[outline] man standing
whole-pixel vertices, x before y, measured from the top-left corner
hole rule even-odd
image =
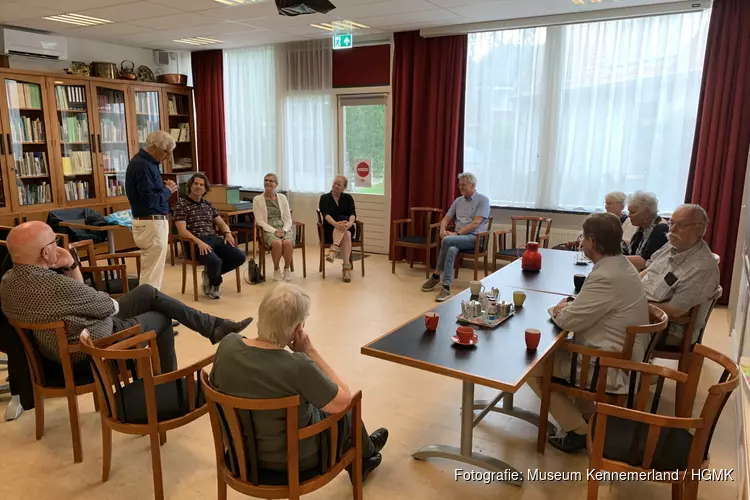
[[[234,270],[242,265],[245,261],[245,254],[237,247],[229,228],[210,201],[203,199],[204,194],[210,191],[210,185],[205,175],[197,172],[187,181],[188,195],[178,200],[174,212],[175,225],[180,236],[195,243],[198,251],[196,259],[206,267],[202,273],[204,294],[215,299],[219,299],[221,295],[220,288],[222,281],[222,275]]]
[[[132,231],[135,244],[142,250],[142,266],[140,283],[150,285],[158,290],[161,286],[168,247],[169,226],[168,217],[170,196],[177,191],[177,185],[171,180],[163,181],[159,169],[159,164],[172,154],[175,147],[175,140],[165,131],[154,131],[147,137],[145,149],[141,149],[131,160],[126,171],[126,190],[133,216]]]
[[[437,266],[432,275],[422,286],[422,291],[431,291],[441,282],[441,271],[443,275],[443,287],[436,297],[436,301],[443,302],[451,296],[451,284],[455,259],[459,251],[474,250],[477,234],[486,230],[487,223],[490,213],[490,206],[489,199],[485,196],[476,192],[476,177],[470,173],[461,173],[458,177],[461,196],[454,201],[440,224],[440,236],[442,240]],[[447,231],[447,225],[455,218],[455,231],[451,232]]]

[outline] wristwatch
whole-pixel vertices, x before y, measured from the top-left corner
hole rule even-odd
[[[74,262],[72,266],[66,266],[57,268],[57,270],[63,272],[67,272],[71,271],[75,269],[80,265],[78,261],[74,259]]]

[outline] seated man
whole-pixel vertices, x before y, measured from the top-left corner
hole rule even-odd
[[[696,342],[698,334],[705,324],[706,318],[711,301],[721,295],[720,276],[718,264],[708,245],[703,239],[707,229],[708,217],[704,209],[698,205],[686,204],[677,208],[671,218],[667,244],[654,254],[641,274],[643,284],[648,300],[657,304],[670,318],[669,333],[664,342],[669,345],[681,345],[683,336],[684,325],[674,323],[670,320],[684,319],[695,305],[702,305],[693,335],[692,342]]]
[[[573,344],[614,352],[622,352],[626,339],[626,329],[630,326],[647,324],[649,319],[648,304],[637,271],[621,252],[622,227],[619,218],[609,213],[596,213],[587,217],[583,225],[582,251],[595,264],[577,297],[564,299],[551,310],[553,321],[561,328],[574,333]],[[587,423],[571,398],[561,393],[551,392],[549,411],[566,435],[549,437],[549,442],[558,449],[570,453],[585,448],[586,444]],[[563,351],[555,351],[553,365],[553,377],[569,380],[571,364],[570,353]],[[606,390],[615,393],[627,393],[628,379],[623,371],[609,370]],[[531,375],[527,383],[541,399],[543,368],[539,367]],[[632,360],[643,360],[647,342],[645,338],[639,338],[633,348]],[[593,361],[586,384],[590,384],[594,372]],[[580,362],[577,368],[580,375]]]
[[[28,323],[48,323],[64,321],[70,345],[78,343],[81,331],[87,327],[94,341],[138,324],[144,332],[155,330],[162,372],[174,371],[177,367],[172,326],[173,318],[216,343],[229,333],[243,331],[253,319],[247,318],[239,322],[214,317],[191,308],[147,285],[141,285],[116,300],[84,284],[79,265],[67,250],[57,246],[57,238],[48,225],[38,221],[30,221],[14,228],[9,234],[7,243],[14,265],[3,277],[0,286],[3,313],[11,320]],[[35,332],[38,347],[44,356],[54,361],[60,361],[55,331]],[[79,352],[72,356],[74,362],[86,361],[87,357]]]
[[[474,249],[478,233],[486,231],[487,221],[490,215],[490,206],[489,199],[476,191],[476,177],[470,173],[461,173],[458,177],[461,196],[454,201],[440,224],[440,236],[442,240],[437,264],[432,276],[422,285],[422,291],[432,291],[441,281],[440,273],[443,273],[442,288],[436,297],[436,301],[441,302],[451,297],[451,284],[454,272],[454,264],[456,256],[460,251],[468,251]],[[448,224],[455,219],[455,231],[447,231]]]
[[[222,281],[222,275],[234,270],[242,265],[245,261],[245,254],[237,247],[229,228],[210,201],[203,199],[204,194],[209,192],[210,185],[205,175],[197,172],[187,181],[188,195],[179,199],[174,210],[175,225],[181,237],[192,241],[196,244],[199,255],[195,258],[206,267],[202,273],[202,287],[205,295],[218,300],[221,295],[220,288]]]
[[[308,294],[297,285],[283,284],[270,289],[259,306],[258,338],[250,339],[237,335],[228,335],[219,346],[210,376],[211,383],[216,390],[234,397],[254,399],[272,399],[300,395],[298,427],[302,428],[319,422],[331,414],[342,412],[351,403],[352,395],[346,383],[338,376],[313,345],[304,328],[304,323],[310,312],[311,300]],[[254,441],[247,444],[248,449],[256,449],[260,469],[283,471],[287,469],[287,441],[284,410],[253,412],[252,419]],[[388,438],[388,430],[382,427],[369,435],[362,425],[363,479],[382,462],[381,452]],[[320,467],[323,455],[328,452],[327,446],[321,449],[321,441],[318,435],[299,442],[299,471],[303,472]],[[351,446],[352,413],[348,412],[339,423],[339,451]],[[249,416],[245,415],[243,425],[249,425]]]

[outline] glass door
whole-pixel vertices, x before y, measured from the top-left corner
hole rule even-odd
[[[88,86],[85,82],[52,80],[52,88],[56,111],[56,123],[60,145],[60,162],[63,179],[63,191],[66,205],[74,205],[89,202],[98,198],[98,191],[99,180],[94,168],[96,147],[93,131],[90,125],[90,110],[88,104]]]
[[[125,172],[130,159],[129,142],[127,127],[126,87],[102,86],[97,85],[95,90],[98,120],[98,134],[97,139],[104,180],[103,188],[107,198],[111,198],[125,196]]]
[[[135,105],[136,113],[136,130],[138,143],[140,150],[146,147],[146,139],[150,133],[162,129],[161,123],[160,94],[159,90],[134,90]],[[162,163],[158,166],[163,174],[164,170]]]
[[[169,131],[177,144],[173,153],[171,172],[182,172],[195,170],[195,163],[194,158],[195,154],[193,136],[193,121],[191,95],[186,93],[178,93],[167,91],[167,105],[169,125]]]
[[[44,78],[28,76],[7,76],[2,79],[5,95],[4,112],[6,146],[5,151],[9,172],[12,177],[13,194],[11,198],[15,209],[21,211],[33,210],[54,204],[56,196],[54,182],[50,172],[50,150],[45,109],[46,101],[44,89]]]

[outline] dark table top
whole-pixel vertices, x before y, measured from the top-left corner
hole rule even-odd
[[[475,328],[479,338],[478,345],[471,347],[456,346],[451,339],[459,323],[455,319],[461,311],[461,302],[471,297],[468,289],[431,310],[441,315],[437,332],[427,331],[424,326],[423,314],[362,348],[362,354],[379,358],[493,388],[514,392],[520,388],[528,377],[530,371],[541,362],[566,335],[550,320],[547,309],[559,302],[560,297],[553,294],[524,290],[527,296],[524,306],[517,309],[513,316],[495,329]],[[500,299],[511,301],[514,288],[498,285],[504,273],[502,269],[482,281],[488,289],[493,286],[500,289]],[[541,339],[537,351],[527,351],[525,344],[525,331],[528,327],[541,330]]]
[[[500,277],[499,283],[503,285],[517,287],[529,290],[540,291],[555,294],[572,296],[576,294],[572,277],[576,274],[588,275],[593,270],[593,264],[589,263],[584,265],[576,264],[575,260],[577,252],[561,250],[540,249],[542,256],[542,266],[539,272],[525,272],[521,270],[521,260],[519,259],[506,266],[486,279],[492,279],[497,273]],[[491,286],[499,287],[495,283]]]

